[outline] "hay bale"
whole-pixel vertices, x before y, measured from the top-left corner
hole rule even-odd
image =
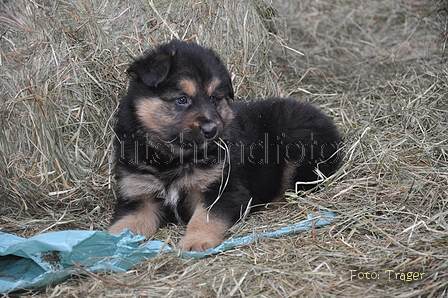
[[[59,218],[63,221],[70,221],[72,217],[63,211],[68,210],[75,216],[83,215],[97,207],[106,212],[111,206],[103,203],[106,190],[111,188],[113,116],[121,96],[125,91],[127,79],[124,70],[131,59],[156,44],[175,38],[194,41],[217,50],[232,72],[236,75],[234,82],[237,95],[241,98],[265,96],[277,92],[276,77],[270,72],[269,51],[273,39],[266,24],[273,22],[274,15],[259,12],[274,11],[262,1],[255,2],[231,0],[217,1],[208,0],[193,4],[187,1],[133,1],[112,0],[107,2],[101,1],[6,1],[1,4],[1,57],[2,71],[0,82],[2,96],[0,126],[0,155],[1,197],[5,199],[1,213],[10,217]],[[93,221],[94,228],[101,228],[104,222]],[[24,227],[15,227],[11,230],[17,232]],[[39,225],[35,225],[32,231],[37,231]]]

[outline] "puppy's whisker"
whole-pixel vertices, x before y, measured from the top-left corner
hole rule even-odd
[[[217,197],[213,203],[209,206],[206,208],[207,212],[207,222],[209,219],[209,213],[210,211],[213,207],[219,200],[224,192],[225,188],[226,188],[229,181],[231,169],[230,156],[230,150],[228,146],[222,138],[218,138],[220,142],[214,141],[216,145],[223,149],[225,153],[224,157],[224,161],[222,169],[221,177],[221,181]],[[223,177],[226,175],[225,174],[226,162],[228,165],[227,177]]]

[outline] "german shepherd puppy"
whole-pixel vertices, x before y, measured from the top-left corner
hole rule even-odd
[[[109,233],[120,233],[127,227],[133,232],[148,237],[154,234],[163,223],[174,222],[187,225],[186,233],[178,247],[187,251],[201,251],[218,246],[225,232],[249,210],[253,211],[267,203],[282,199],[287,189],[294,189],[295,182],[311,182],[319,180],[318,171],[326,176],[335,172],[339,165],[339,150],[341,139],[333,121],[311,105],[290,99],[274,98],[250,102],[230,102],[234,97],[233,87],[227,69],[215,53],[194,43],[173,40],[157,47],[132,63],[127,70],[131,78],[127,94],[121,101],[115,130],[117,138],[115,143],[116,157],[115,172],[118,189],[118,199]],[[315,186],[315,183],[303,184],[303,190]]]

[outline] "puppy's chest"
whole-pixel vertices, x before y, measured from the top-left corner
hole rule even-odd
[[[153,174],[150,180],[156,185],[158,185],[156,195],[158,199],[162,199],[166,207],[176,208],[180,201],[190,201],[191,204],[201,199],[200,194],[204,192],[212,184],[221,180],[223,167],[223,164],[218,164],[206,166],[199,166],[192,164],[184,164],[168,171],[158,172]]]
[[[182,210],[189,210],[198,204],[203,200],[203,193],[214,183],[221,180],[222,166],[218,164],[208,168],[199,168],[187,166],[182,169],[178,169],[178,172],[174,180],[170,183],[165,185],[158,194],[159,198],[163,200],[163,205],[172,210],[178,223],[185,224],[185,215]]]
[[[180,189],[175,186],[169,186],[167,187],[163,187],[160,191],[157,196],[157,198],[162,199],[165,206],[169,207],[172,209],[176,208],[178,204],[181,197],[181,193]]]

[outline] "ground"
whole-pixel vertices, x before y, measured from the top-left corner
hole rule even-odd
[[[287,192],[288,203],[247,218],[231,229],[227,238],[274,230],[298,222],[315,210],[329,210],[338,214],[338,220],[330,225],[298,234],[243,246],[202,260],[184,260],[173,254],[161,254],[136,266],[132,271],[119,274],[79,274],[60,284],[18,294],[31,297],[332,297],[441,297],[448,294],[448,136],[447,1],[405,0],[279,1],[271,4],[260,1],[214,1],[171,3],[167,1],[45,1],[5,1],[0,2],[0,91],[2,95],[0,101],[0,231],[28,237],[44,232],[68,229],[105,229],[111,217],[114,195],[112,148],[114,113],[126,86],[125,65],[150,45],[172,38],[191,39],[216,49],[235,76],[234,83],[238,100],[275,95],[288,96],[313,103],[335,120],[345,140],[344,167],[327,180],[323,191],[298,195]],[[170,226],[161,230],[154,238],[175,246],[184,231],[184,227]]]

